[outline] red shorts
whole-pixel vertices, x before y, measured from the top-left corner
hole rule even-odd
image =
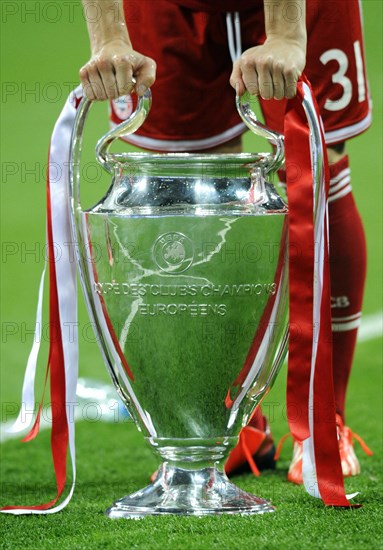
[[[197,11],[166,0],[125,0],[126,20],[133,46],[138,51],[157,61],[157,79],[152,89],[153,105],[148,119],[136,133],[127,139],[130,143],[146,149],[162,151],[191,151],[211,148],[230,140],[244,132],[246,128],[241,121],[235,107],[234,92],[229,83],[232,61],[229,50],[226,14],[222,12]],[[368,87],[365,69],[361,17],[358,0],[307,0],[308,55],[305,72],[312,84],[322,115],[327,143],[339,143],[364,131],[370,125],[371,117]],[[264,27],[263,0],[254,0],[254,8],[240,11],[242,51],[262,43],[265,38]],[[266,122],[274,130],[283,131],[284,101],[260,101]],[[126,118],[134,106],[131,98],[112,103],[111,121],[117,124]],[[233,12],[237,9],[233,1]]]

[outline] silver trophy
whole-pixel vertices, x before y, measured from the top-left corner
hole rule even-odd
[[[285,356],[288,330],[288,277],[286,255],[288,207],[270,180],[284,160],[283,137],[258,123],[248,103],[237,98],[238,113],[253,132],[266,138],[274,144],[274,153],[217,155],[126,153],[112,154],[109,147],[119,137],[135,132],[146,119],[152,103],[149,90],[138,102],[137,109],[129,119],[105,135],[97,144],[96,155],[103,168],[111,174],[112,182],[104,197],[92,208],[83,211],[80,202],[80,161],[83,127],[91,102],[85,99],[79,107],[72,138],[71,159],[71,195],[73,227],[78,254],[78,264],[88,310],[107,369],[116,388],[137,426],[162,463],[152,484],[117,501],[106,512],[110,518],[138,518],[150,515],[173,514],[191,515],[226,514],[256,514],[274,511],[274,507],[265,500],[243,491],[228,480],[224,472],[224,464],[231,449],[237,444],[239,433],[272,385]]]

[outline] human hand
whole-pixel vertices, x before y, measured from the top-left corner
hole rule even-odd
[[[154,60],[135,51],[130,44],[120,39],[116,39],[108,42],[92,55],[91,59],[80,69],[80,77],[84,92],[87,98],[91,100],[98,100],[115,99],[123,95],[127,95],[134,90],[141,97],[145,92],[155,81],[156,69],[156,64]]]
[[[252,95],[259,95],[264,99],[274,99],[293,98],[296,94],[297,82],[302,73],[305,66],[306,58],[305,46],[300,41],[271,36],[261,46],[253,47],[245,51],[234,64],[230,79],[230,83],[239,96],[243,95],[246,90]]]

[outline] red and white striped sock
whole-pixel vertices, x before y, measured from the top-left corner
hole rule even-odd
[[[356,342],[358,328],[360,324],[366,269],[366,244],[362,221],[359,214],[352,194],[349,161],[347,155],[335,164],[330,165],[329,217],[331,292],[332,314],[333,354],[333,369],[335,397],[337,411],[344,419],[345,399],[347,386],[351,369]]]

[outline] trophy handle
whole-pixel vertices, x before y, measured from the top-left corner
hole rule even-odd
[[[152,97],[151,90],[147,89],[144,95],[139,97],[137,107],[128,119],[111,130],[100,139],[96,145],[96,157],[102,167],[112,174],[114,171],[115,160],[114,162],[112,155],[109,155],[109,150],[114,141],[119,138],[129,135],[137,131],[144,122],[149,114],[152,102]]]
[[[98,161],[105,170],[112,174],[114,173],[115,158],[109,154],[109,150],[113,142],[120,137],[132,134],[143,124],[147,117],[151,108],[152,100],[151,90],[148,88],[144,95],[139,97],[137,107],[127,120],[117,126],[105,134],[96,144],[96,156]],[[69,165],[70,179],[70,196],[72,203],[73,210],[80,207],[80,164],[83,136],[85,121],[93,102],[84,96],[78,108],[72,134],[70,152],[70,161]]]
[[[72,131],[68,165],[69,179],[69,189],[70,209],[72,232],[75,245],[75,253],[84,297],[91,322],[97,329],[96,333],[98,345],[105,364],[118,394],[134,419],[135,417],[130,398],[121,387],[113,367],[114,361],[107,344],[103,339],[102,332],[95,310],[89,297],[92,291],[89,285],[89,279],[86,275],[88,267],[80,252],[80,245],[85,243],[79,227],[82,223],[81,218],[82,211],[80,197],[80,187],[81,171],[80,167],[85,121],[94,102],[84,96],[77,109]],[[107,153],[109,148],[113,141],[122,135],[132,133],[138,129],[144,121],[150,109],[151,101],[151,93],[148,89],[144,96],[140,97],[136,111],[123,123],[100,139],[97,145],[97,158],[104,168],[111,173],[112,169]]]
[[[251,131],[256,135],[266,139],[274,145],[275,149],[275,153],[274,158],[271,163],[266,169],[266,173],[270,172],[274,172],[280,168],[284,161],[284,136],[275,131],[272,130],[260,122],[259,122],[255,113],[251,108],[249,101],[245,100],[245,96],[240,96],[236,95],[236,106],[239,114],[242,120]]]
[[[313,211],[314,223],[316,223],[318,214],[325,206],[325,180],[324,176],[325,164],[325,157],[320,127],[317,121],[317,114],[314,106],[311,100],[304,96],[302,103],[308,122],[310,133],[310,145],[313,173]],[[284,152],[284,136],[271,130],[257,121],[255,113],[251,109],[248,103],[244,103],[241,98],[237,96],[237,109],[246,125],[256,134],[269,139],[277,148],[274,163],[267,171],[278,169],[278,163],[283,162]],[[289,336],[289,327],[287,326],[282,338],[280,347],[272,366],[266,382],[260,390],[250,397],[250,400],[246,414],[247,419],[253,413],[254,409],[262,400],[273,385],[280,369],[286,356]],[[278,145],[281,147],[278,151]]]
[[[236,96],[236,107],[241,118],[248,128],[256,135],[265,138],[275,146],[275,153],[274,158],[270,165],[265,169],[266,173],[278,170],[283,163],[285,158],[284,151],[284,136],[259,122],[255,113],[251,108],[249,101],[245,99],[245,96]],[[323,179],[323,160],[324,156],[320,131],[317,121],[315,109],[310,100],[305,96],[302,103],[309,123],[311,145],[312,161],[314,169],[313,189],[314,193],[314,219],[316,219],[318,204],[318,197],[320,190],[320,184]]]
[[[81,217],[82,211],[80,197],[80,187],[81,171],[80,166],[85,122],[93,102],[84,96],[78,107],[72,130],[69,158],[69,191],[71,222],[78,268],[85,301],[90,319],[96,328],[97,340],[101,354],[117,392],[131,414],[132,418],[136,418],[131,398],[122,388],[113,367],[115,361],[107,344],[102,337],[102,330],[99,324],[97,314],[89,297],[93,291],[89,286],[89,279],[86,275],[88,268],[87,263],[80,253],[81,246],[84,242],[83,236],[79,228],[82,224]],[[122,136],[135,132],[144,122],[149,112],[151,105],[151,92],[149,88],[139,99],[136,111],[124,122],[102,137],[97,144],[96,153],[97,158],[101,164],[108,172],[113,173],[113,156],[108,154],[109,149],[114,140]]]

